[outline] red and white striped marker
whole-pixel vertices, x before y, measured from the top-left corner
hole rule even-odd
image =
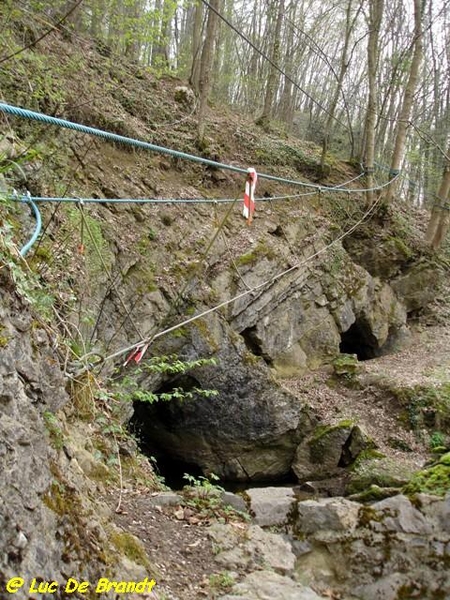
[[[123,366],[127,366],[126,365],[133,360],[137,365],[140,361],[141,361],[145,354],[149,346],[149,343],[139,346],[133,350],[124,363]]]
[[[243,215],[247,220],[248,225],[250,225],[252,221],[254,210],[255,212],[255,201],[254,194],[257,181],[257,174],[255,168],[247,168],[248,173],[245,188],[244,200]]]

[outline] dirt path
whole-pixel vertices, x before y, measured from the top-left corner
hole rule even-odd
[[[148,576],[154,578],[157,583],[148,600],[198,600],[213,599],[226,592],[226,578],[214,559],[214,551],[206,530],[216,519],[203,517],[195,510],[178,505],[170,506],[155,506],[153,502],[155,494],[149,490],[136,491],[123,489],[120,513],[115,513],[115,522],[126,531],[136,536],[143,544],[148,555],[151,571]],[[112,506],[117,500],[115,491],[108,502]]]
[[[395,388],[438,385],[450,380],[450,329],[442,326],[434,326],[413,331],[403,349],[396,353],[360,363],[361,372],[358,377],[362,389],[351,389],[331,379],[331,369],[325,369],[310,373],[302,378],[283,381],[284,386],[314,408],[320,419],[327,424],[332,424],[344,419],[353,419],[373,438],[382,452],[417,468],[421,467],[429,455],[429,445],[426,435],[421,435],[408,428],[405,422],[405,408],[393,396],[389,390]],[[393,447],[397,444],[410,449],[410,452]]]

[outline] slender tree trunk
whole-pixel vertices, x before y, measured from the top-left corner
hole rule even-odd
[[[193,28],[192,55],[192,60],[191,73],[189,81],[194,91],[198,94],[200,90],[200,70],[201,56],[202,34],[203,12],[203,4],[199,1],[195,8]]]
[[[330,107],[329,106],[327,119],[324,130],[321,159],[321,164],[320,166],[322,174],[324,173],[326,156],[329,147],[330,135],[339,98],[341,94],[345,75],[349,66],[348,57],[348,53],[351,35],[356,21],[356,16],[352,19],[351,17],[353,0],[348,0],[346,12],[346,25],[343,49],[342,50],[340,62],[340,67],[336,86]]]
[[[449,200],[450,190],[450,144],[446,154],[444,170],[440,186],[437,195],[437,201],[434,205],[432,211],[426,234],[426,240],[433,249],[437,249],[442,243],[448,231],[450,222],[450,204]]]
[[[285,65],[285,70],[290,79],[285,78],[284,81],[283,91],[281,97],[279,113],[282,120],[286,123],[288,131],[292,128],[294,113],[294,106],[295,96],[293,92],[294,88],[291,80],[295,77],[293,76],[294,60],[294,28],[292,24],[295,20],[295,15],[297,3],[292,0],[288,8],[288,15],[291,22],[286,38]]]
[[[205,116],[208,98],[211,87],[211,69],[214,58],[214,47],[216,40],[217,33],[218,17],[214,10],[209,9],[206,28],[205,41],[203,46],[200,64],[199,85],[199,90],[200,96],[199,100],[198,121],[198,140],[200,145],[203,144],[205,128]],[[211,0],[210,4],[212,8],[218,11],[220,7],[220,0]]]
[[[376,89],[377,81],[378,45],[379,35],[383,12],[384,4],[383,0],[371,0],[369,11],[369,33],[367,54],[368,64],[368,80],[369,90],[365,130],[365,151],[364,164],[366,173],[367,193],[367,199],[370,204],[373,200],[373,193],[371,190],[374,186],[375,139],[375,129],[377,114],[377,94]]]
[[[262,122],[270,120],[272,113],[276,93],[279,81],[279,73],[277,69],[271,65],[270,67],[264,102],[263,112],[259,120]],[[284,13],[284,0],[279,0],[277,18],[274,32],[271,56],[272,63],[278,64],[280,57],[280,41],[281,29]]]
[[[407,130],[409,126],[409,121],[418,78],[423,54],[423,41],[422,24],[423,0],[414,0],[414,16],[415,20],[413,52],[413,56],[409,73],[408,81],[405,89],[397,127],[397,132],[391,164],[391,175],[394,176],[398,174],[404,154]],[[394,194],[398,189],[398,180],[390,185],[387,191],[386,200],[389,203],[392,199]]]

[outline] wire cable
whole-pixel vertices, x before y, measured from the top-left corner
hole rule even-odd
[[[280,279],[291,272],[308,263],[315,258],[328,250],[357,229],[374,211],[376,207],[381,201],[382,196],[380,195],[359,220],[349,229],[334,240],[302,261],[296,263],[287,269],[277,274],[269,279],[226,300],[213,307],[208,309],[181,322],[161,331],[154,335],[146,338],[130,346],[121,349],[105,357],[104,362],[108,361],[140,348],[161,337],[223,308],[248,295],[253,293],[274,282]]]
[[[168,155],[190,161],[247,175],[248,169],[211,160],[206,158],[186,153],[110,132],[87,126],[63,119],[50,116],[4,103],[0,103],[0,112],[33,120],[46,123],[87,134],[92,135],[111,141],[149,150],[155,152]],[[296,186],[300,186],[321,191],[332,191],[338,189],[332,186],[325,186],[301,181],[278,177],[273,175],[262,173],[258,173],[258,178]],[[359,192],[376,191],[382,189],[386,186],[379,186],[381,187],[360,190],[348,188],[348,192]],[[384,185],[390,185],[390,181]]]

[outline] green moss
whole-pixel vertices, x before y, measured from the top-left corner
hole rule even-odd
[[[374,484],[368,488],[360,493],[351,497],[352,500],[363,503],[366,502],[376,502],[392,496],[398,494],[398,488],[384,488]]]
[[[358,359],[355,355],[351,354],[347,354],[343,353],[333,360],[333,364],[334,370],[337,375],[347,374],[348,373],[353,374],[357,372],[359,365]]]
[[[438,463],[422,470],[414,474],[409,483],[403,489],[404,494],[428,493],[440,496],[444,496],[450,489],[450,452],[441,457]]]
[[[393,236],[388,238],[388,242],[389,242],[395,247],[398,252],[402,254],[405,258],[406,259],[410,258],[414,255],[413,254],[412,250],[408,247],[403,239],[396,237]]]
[[[44,411],[43,416],[45,425],[50,437],[51,443],[54,448],[58,450],[62,449],[64,441],[64,437],[61,426],[57,418],[54,414],[49,411]]]
[[[361,453],[350,469],[351,478],[346,487],[346,494],[354,495],[365,491],[373,485],[376,485],[381,488],[396,488],[400,490],[411,478],[412,472],[404,465],[394,460],[384,456],[375,450],[369,450]]]
[[[427,427],[433,430],[439,429],[445,432],[450,430],[450,382],[446,382],[439,385],[427,386],[419,386],[396,388],[391,389],[391,391],[405,409],[402,418],[406,425],[415,430]]]
[[[257,244],[257,246],[250,251],[242,255],[236,259],[236,264],[239,266],[243,266],[250,265],[256,263],[260,259],[264,257],[268,258],[269,260],[274,259],[276,255],[273,249],[269,247],[265,241],[262,241]]]
[[[450,452],[448,452],[440,458],[440,459],[439,463],[450,467]]]
[[[329,453],[330,444],[332,444],[332,439],[333,433],[343,429],[349,429],[349,434],[355,423],[351,420],[341,420],[338,424],[329,426],[320,426],[315,429],[312,439],[308,443],[310,450],[310,458],[313,463],[318,463],[322,461],[324,456]]]
[[[149,570],[150,566],[148,558],[144,548],[137,538],[126,532],[116,532],[116,531],[110,534],[110,540],[119,552],[130,560],[142,565]]]
[[[333,432],[340,429],[351,428],[354,426],[354,422],[350,418],[345,420],[341,420],[338,424],[334,425],[323,426],[319,426],[315,429],[313,437],[309,443],[314,443]]]
[[[385,459],[385,455],[382,453],[372,448],[361,451],[351,468],[352,470],[357,471],[361,466],[364,462],[380,459]]]
[[[39,245],[35,252],[35,257],[36,257],[42,261],[46,262],[50,262],[52,257],[52,252],[50,247],[42,244],[40,245]]]
[[[358,525],[361,527],[370,527],[371,522],[381,522],[383,518],[381,514],[374,509],[369,506],[363,506],[359,509],[358,518]]]
[[[66,483],[56,464],[51,464],[52,473],[55,478],[49,489],[43,497],[43,503],[58,516],[61,527],[63,547],[61,557],[63,561],[68,563],[75,560],[88,561],[96,561],[106,564],[111,562],[102,547],[103,546],[87,528],[86,526],[89,515],[83,504],[81,496],[74,487]]]

